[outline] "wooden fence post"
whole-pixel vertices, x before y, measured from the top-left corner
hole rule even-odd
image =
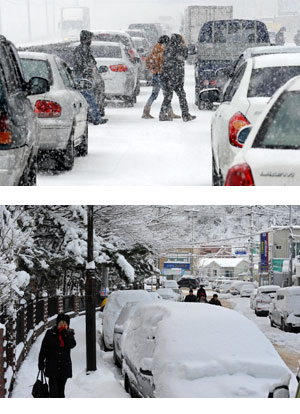
[[[9,392],[12,390],[14,382],[16,377],[16,373],[17,369],[16,365],[16,316],[14,315],[8,318],[6,333],[6,370],[10,367],[12,371],[12,375],[8,390]]]
[[[5,398],[6,394],[6,388],[5,369],[6,356],[5,343],[5,328],[2,324],[0,327],[0,398]]]
[[[48,329],[48,296],[47,292],[43,292],[43,299],[44,303],[43,310],[43,314],[44,330]]]
[[[58,297],[58,306],[57,313],[59,314],[64,312],[64,302],[62,292],[63,291],[59,290],[57,291]]]
[[[27,303],[25,299],[22,299],[20,303],[22,307],[22,314],[23,318],[22,325],[22,338],[24,345],[24,358],[26,357],[28,352],[27,341]]]
[[[37,305],[36,295],[32,294],[31,296],[32,302],[32,320],[33,338],[33,342],[35,342],[37,338],[36,333],[36,303]]]

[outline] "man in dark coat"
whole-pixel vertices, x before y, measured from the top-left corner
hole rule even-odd
[[[205,303],[207,300],[207,295],[203,285],[200,285],[200,287],[197,292],[197,299],[200,303],[202,297],[202,299],[204,298]]]
[[[216,294],[214,294],[212,299],[209,302],[209,304],[220,306],[222,306],[221,302],[218,299],[218,295]]]
[[[45,371],[45,376],[49,378],[49,394],[50,398],[65,398],[64,392],[67,379],[72,377],[72,366],[70,352],[76,345],[73,329],[69,329],[70,321],[69,315],[59,314],[56,321],[56,326],[48,330],[47,331],[41,345],[41,349],[39,355],[39,360],[38,364],[39,370]]]
[[[185,298],[185,302],[196,302],[197,300],[197,298],[195,294],[194,296],[193,289],[190,289],[189,292],[189,296],[188,294]]]
[[[177,34],[172,34],[170,41],[165,48],[164,53],[164,58],[162,79],[164,94],[164,100],[162,105],[159,119],[162,121],[169,121],[168,113],[174,92],[178,95],[180,106],[182,113],[182,118],[184,122],[187,122],[195,119],[196,117],[189,114],[189,109],[184,88],[185,72],[185,61],[188,57],[188,50],[181,35]]]
[[[89,110],[90,116],[94,125],[104,124],[108,122],[107,118],[102,120],[99,108],[97,104],[95,96],[95,92],[97,88],[97,78],[99,75],[97,71],[97,63],[92,53],[91,48],[93,33],[82,29],[80,36],[80,45],[75,48],[74,55],[74,75],[78,80],[82,79],[86,79],[90,81],[93,85],[93,89],[86,90],[81,92],[85,98],[89,106]]]

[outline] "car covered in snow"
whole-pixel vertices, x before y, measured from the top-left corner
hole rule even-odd
[[[238,140],[245,143],[239,154],[233,159],[228,172],[225,184],[227,186],[300,186],[299,130],[298,115],[298,109],[300,101],[300,76],[297,76],[288,82],[276,92],[262,113],[253,127],[249,126],[239,133]]]
[[[243,285],[240,291],[240,297],[249,297],[250,299],[251,294],[254,292],[255,288],[254,284],[250,283]]]
[[[233,295],[240,295],[242,287],[246,285],[249,285],[249,283],[248,281],[244,281],[238,280],[240,281],[234,281],[231,286],[229,290],[229,292]],[[258,286],[256,285],[258,284],[254,284],[254,287]]]
[[[228,171],[231,166],[234,159],[241,151],[243,144],[238,139],[238,134],[242,128],[256,122],[259,116],[265,108],[273,94],[289,80],[294,77],[300,74],[300,54],[296,53],[284,54],[284,56],[280,54],[258,56],[248,59],[239,69],[233,77],[224,94],[222,102],[212,118],[212,132],[211,136],[212,142],[213,185],[224,185]],[[263,159],[267,158],[264,153]],[[291,145],[288,142],[286,146]],[[270,159],[274,158],[273,154]]]
[[[270,307],[269,317],[271,326],[279,326],[282,330],[290,332],[293,330],[300,330],[300,287],[288,287],[286,288],[282,288],[277,290],[275,297]]]
[[[31,102],[40,124],[41,130],[41,137],[39,149],[39,154],[40,158],[44,153],[50,154],[56,162],[56,168],[60,169],[71,170],[73,167],[76,155],[85,157],[88,153],[88,122],[87,118],[88,110],[88,105],[85,99],[78,89],[73,79],[71,70],[65,62],[57,56],[53,54],[30,52],[19,52],[26,81],[34,76],[38,76],[43,77],[48,80],[51,89],[45,94],[41,94],[30,97]]]
[[[270,390],[284,378],[289,377],[291,393],[296,393],[297,381],[270,342],[255,324],[245,317],[232,310],[207,304],[201,305],[163,301],[158,303],[141,305],[132,316],[131,320],[123,334],[122,346],[124,383],[126,391],[134,397],[179,398],[267,398]]]
[[[36,74],[26,81],[24,75],[18,54],[14,45],[3,36],[0,36],[0,65],[1,69],[0,74],[0,186],[32,186],[36,184],[37,166],[37,156],[40,139],[40,128],[38,120],[33,111],[29,98],[34,95],[45,93],[49,90],[49,84],[46,79]]]
[[[276,293],[280,287],[281,286],[273,285],[265,285],[265,286],[258,287],[256,296],[254,300],[254,305],[253,303],[255,314],[258,316],[268,316],[271,304],[276,295]]]
[[[102,325],[102,337],[105,350],[113,350],[113,345],[114,327],[117,320],[123,307],[129,302],[137,302],[145,300],[146,301],[149,299],[148,292],[141,290],[121,290],[113,292],[108,296],[106,304],[103,312]]]
[[[181,292],[179,288],[177,288],[177,292],[172,288],[159,288],[157,291],[157,292],[162,299],[167,300],[181,302],[183,301],[184,297],[183,293]]]

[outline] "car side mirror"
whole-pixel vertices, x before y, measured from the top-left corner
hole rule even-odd
[[[215,74],[216,74],[217,79],[224,79],[228,80],[230,76],[230,74],[229,70],[224,68],[219,68],[221,69],[216,70]]]
[[[143,48],[139,48],[138,47],[137,52],[142,55],[143,54],[145,53],[145,49]]]
[[[48,80],[45,79],[40,77],[32,77],[26,85],[26,90],[29,96],[43,94],[49,92],[50,88],[50,86]]]
[[[83,91],[92,89],[93,87],[93,83],[86,79],[80,79],[80,81],[76,82],[76,89],[80,90],[78,91]]]
[[[108,72],[109,68],[106,66],[100,66],[98,69],[99,73],[104,73]]]
[[[153,376],[152,372],[148,370],[143,370],[145,369],[140,368],[140,372],[142,375],[149,376]]]
[[[243,127],[239,132],[237,138],[238,143],[244,145],[252,129],[252,125],[250,125]]]
[[[216,103],[220,103],[221,101],[221,93],[218,89],[214,88],[210,89],[208,89],[201,91],[199,95],[199,99],[204,102],[211,103],[211,104]]]

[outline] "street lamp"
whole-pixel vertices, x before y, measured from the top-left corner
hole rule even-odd
[[[96,299],[96,291],[95,268],[93,253],[93,239],[94,235],[93,224],[93,206],[88,206],[88,215],[87,234],[88,238],[87,243],[87,253],[86,276],[85,294],[86,306],[86,369],[87,373],[97,370],[96,359],[96,321],[95,317]]]
[[[191,210],[183,210],[188,213],[192,213],[192,264],[191,270],[193,276],[194,274],[194,218],[195,218],[197,213],[199,213],[199,210],[193,209]]]

